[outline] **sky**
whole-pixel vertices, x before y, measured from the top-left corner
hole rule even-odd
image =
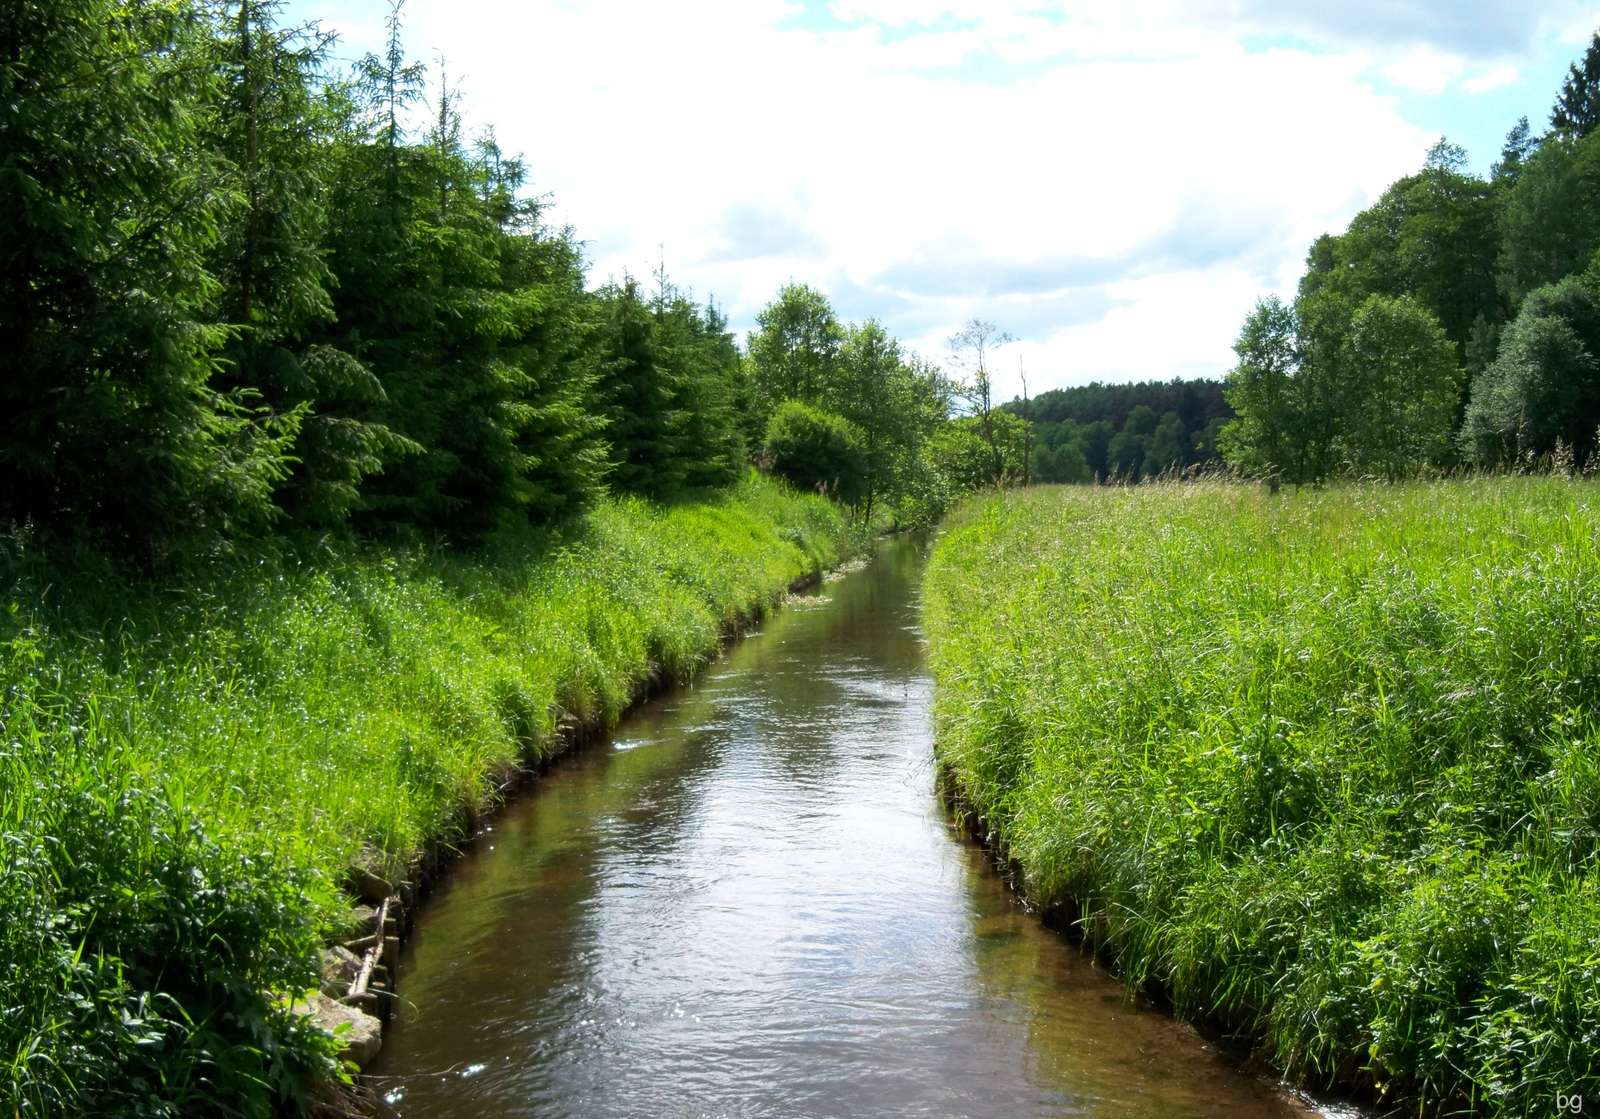
[[[741,335],[785,281],[806,282],[827,292],[842,320],[879,319],[914,351],[942,361],[949,336],[972,316],[990,320],[1017,338],[995,361],[998,396],[1014,396],[1024,368],[1030,390],[1103,381],[1223,375],[1241,321],[1262,294],[1292,295],[1312,238],[1341,228],[1396,179],[1417,169],[1441,134],[1467,149],[1472,168],[1485,175],[1520,115],[1542,129],[1567,68],[1600,26],[1600,2],[1555,0],[1111,0],[1045,3],[1028,0],[406,0],[406,48],[462,90],[469,129],[492,125],[503,148],[525,155],[534,192],[550,196],[549,220],[570,225],[585,244],[592,284],[665,266],[676,283],[722,306]],[[340,35],[335,57],[345,61],[380,46],[388,0],[287,0],[286,20],[316,20]]]

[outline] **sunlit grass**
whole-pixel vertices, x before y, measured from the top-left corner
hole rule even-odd
[[[653,673],[684,677],[714,654],[727,628],[770,607],[797,578],[839,560],[852,532],[833,505],[753,477],[727,495],[665,508],[612,500],[564,531],[499,541],[488,553],[464,556],[424,549],[323,550],[231,561],[162,585],[133,582],[89,565],[45,564],[14,543],[0,585],[0,835],[5,865],[0,895],[0,1115],[258,1113],[297,1096],[323,1051],[268,1012],[259,992],[310,985],[313,950],[349,908],[340,885],[352,865],[396,874],[432,841],[452,839],[495,795],[495,778],[554,749],[560,719],[611,724]]]
[[[1552,1113],[1557,1092],[1600,1098],[1600,487],[1554,479],[1517,478],[1266,495],[1258,489],[1215,484],[1033,491],[974,501],[954,515],[931,560],[925,606],[935,675],[937,746],[961,793],[1024,870],[1027,891],[1043,904],[1065,907],[1130,980],[1164,992],[1180,1013],[1250,1032],[1288,1072],[1311,1083],[1364,1087],[1398,1098],[1509,1115]]]

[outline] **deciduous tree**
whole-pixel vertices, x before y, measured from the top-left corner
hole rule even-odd
[[[1374,294],[1357,311],[1351,323],[1350,353],[1351,407],[1344,436],[1349,461],[1356,471],[1398,481],[1443,458],[1448,451],[1463,380],[1453,345],[1432,313],[1409,297],[1391,298]]]
[[[1006,477],[1005,453],[1002,444],[1000,426],[995,417],[991,363],[994,350],[1015,341],[1014,337],[991,322],[974,317],[949,339],[952,364],[961,372],[956,392],[975,421],[977,431],[989,449],[990,485],[1002,485]]]
[[[1297,320],[1293,309],[1275,296],[1260,300],[1243,325],[1234,347],[1238,362],[1227,376],[1225,393],[1238,418],[1225,428],[1220,446],[1227,461],[1236,468],[1259,474],[1276,494],[1283,478],[1295,422],[1291,384],[1298,367]]]

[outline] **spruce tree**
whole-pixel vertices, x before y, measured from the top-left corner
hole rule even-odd
[[[1540,139],[1532,134],[1528,118],[1524,115],[1510,131],[1503,146],[1500,158],[1491,168],[1491,181],[1497,185],[1509,186],[1514,184],[1525,165],[1538,148]]]
[[[596,402],[607,422],[605,435],[610,446],[611,486],[621,491],[659,497],[675,492],[686,482],[686,472],[679,452],[684,416],[679,409],[681,373],[670,364],[671,348],[661,348],[655,314],[632,276],[603,288],[596,300],[593,351],[597,365]]]
[[[1580,138],[1588,135],[1600,122],[1600,33],[1595,33],[1581,63],[1572,65],[1551,113],[1552,130],[1559,135],[1571,138]]]
[[[714,306],[703,310],[668,282],[663,272],[658,278],[658,289],[652,305],[658,360],[672,371],[680,417],[674,451],[684,486],[707,487],[725,484],[736,479],[744,463],[744,436],[737,407],[740,358],[724,319]]]
[[[514,297],[503,289],[500,230],[464,148],[455,93],[442,81],[432,128],[420,143],[409,143],[403,121],[424,93],[425,69],[404,56],[398,3],[391,10],[386,52],[363,59],[341,142],[333,190],[332,263],[338,278],[333,342],[359,358],[376,374],[386,398],[376,417],[405,440],[364,489],[363,508],[369,519],[417,525],[452,540],[467,542],[523,516],[531,496],[518,444],[520,371],[506,359],[506,342],[516,334]]]
[[[547,229],[542,223],[539,203],[522,197],[525,173],[521,159],[506,158],[490,133],[478,142],[478,188],[482,204],[499,232],[500,283],[509,319],[503,344],[507,371],[513,370],[514,393],[508,407],[521,474],[523,513],[530,521],[545,522],[585,508],[600,491],[608,465],[608,448],[603,436],[605,421],[591,406],[595,388],[595,371],[584,350],[589,338],[586,326],[589,304],[580,249],[568,231]]]
[[[285,475],[296,418],[262,416],[249,393],[220,391],[214,379],[228,331],[213,313],[219,283],[207,267],[229,209],[238,203],[197,125],[215,95],[215,73],[203,62],[209,28],[192,5],[173,0],[127,5],[104,0],[54,0],[13,7],[0,32],[0,198],[8,226],[0,250],[0,516],[73,524],[137,546],[172,543],[191,533],[221,534],[263,524],[273,516],[272,491]]]
[[[295,469],[280,499],[301,521],[337,523],[357,505],[361,478],[381,467],[385,449],[398,445],[391,431],[367,417],[385,401],[377,378],[346,350],[313,339],[333,319],[332,280],[322,249],[326,226],[325,183],[329,175],[329,113],[312,88],[330,40],[324,35],[277,27],[277,0],[240,0],[218,8],[212,47],[221,80],[220,98],[207,117],[206,142],[221,157],[239,202],[227,215],[209,259],[219,282],[219,313],[234,329],[223,351],[225,385],[258,393],[272,414],[296,420]]]

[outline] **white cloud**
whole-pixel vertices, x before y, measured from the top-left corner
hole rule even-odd
[[[1469,94],[1478,95],[1488,93],[1508,87],[1516,83],[1521,75],[1519,68],[1512,64],[1500,64],[1488,68],[1461,83],[1461,88]]]
[[[1048,19],[1027,0],[838,0],[822,22],[781,0],[716,0],[686,5],[610,0],[545,0],[478,6],[455,0],[410,0],[407,39],[416,55],[443,53],[466,92],[470,117],[495,124],[503,146],[525,152],[536,190],[554,192],[555,215],[589,241],[593,278],[651,270],[662,251],[674,279],[720,301],[740,327],[791,277],[824,287],[847,319],[874,315],[931,356],[943,355],[943,338],[975,313],[1021,334],[1033,389],[1089,379],[1222,372],[1239,321],[1262,290],[1291,291],[1309,240],[1341,225],[1396,177],[1417,167],[1435,137],[1403,119],[1396,101],[1374,88],[1376,72],[1409,89],[1435,90],[1462,79],[1489,88],[1504,75],[1440,46],[1246,49],[1240,35],[1259,31],[1255,4],[1234,0],[1182,5],[1173,0],[1087,6]]]
[[[1442,94],[1466,69],[1466,60],[1458,55],[1447,53],[1425,44],[1409,49],[1382,67],[1383,76],[1396,86],[1427,95]]]

